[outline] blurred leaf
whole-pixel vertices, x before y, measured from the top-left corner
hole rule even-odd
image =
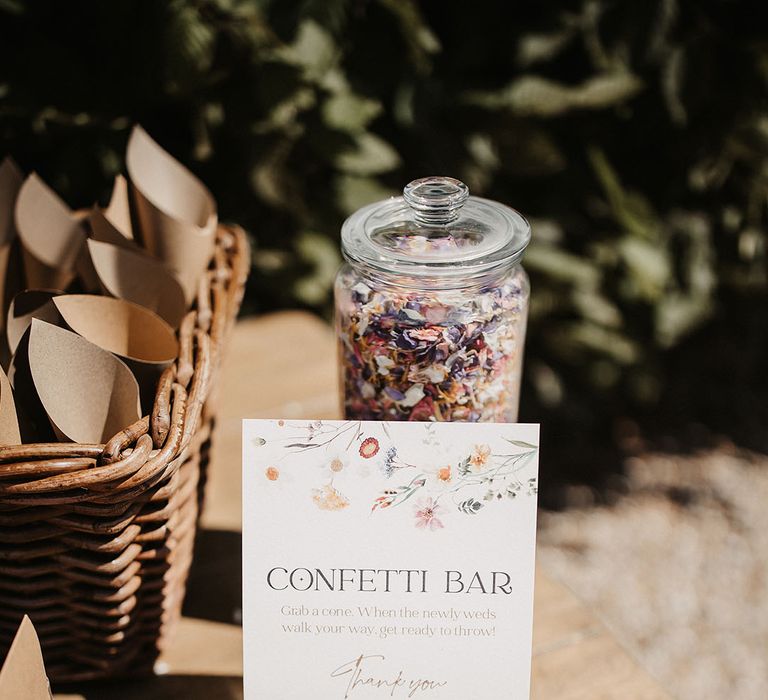
[[[341,175],[335,180],[336,199],[339,210],[345,215],[350,215],[358,209],[368,204],[385,199],[397,194],[397,192],[381,184],[378,180],[368,177],[360,177],[348,175]]]
[[[584,287],[593,289],[597,287],[600,279],[600,273],[598,269],[587,261],[559,249],[544,245],[538,245],[534,242],[526,252],[525,264],[527,268],[540,272],[558,282],[568,282]]]
[[[714,308],[713,297],[717,282],[713,272],[713,254],[709,222],[701,216],[685,212],[674,212],[670,218],[670,226],[675,237],[683,247],[678,266],[680,269],[679,280],[676,290],[671,290],[662,297],[656,305],[654,316],[657,340],[662,347],[670,347],[675,344],[712,314]]]
[[[575,353],[586,351],[606,356],[622,365],[629,365],[637,362],[640,357],[640,352],[635,344],[617,332],[586,322],[578,324],[562,324],[552,337],[552,341],[556,344],[561,354]]]
[[[424,21],[417,3],[413,0],[379,0],[380,4],[393,13],[400,23],[400,28],[410,52],[413,63],[419,72],[427,72],[431,66],[431,55],[440,51],[440,42]]]
[[[294,43],[276,50],[276,57],[294,65],[302,67],[306,78],[311,81],[319,81],[336,62],[338,57],[338,51],[334,42],[332,35],[328,32],[313,19],[305,19],[299,26]]]
[[[688,212],[676,211],[670,215],[669,225],[675,233],[676,237],[682,239],[685,246],[681,261],[683,269],[684,282],[686,287],[692,295],[709,300],[717,287],[717,279],[714,271],[715,255],[710,222],[700,214]]]
[[[682,98],[683,82],[685,67],[685,55],[682,49],[678,48],[670,51],[663,65],[661,77],[662,89],[667,108],[674,123],[683,127],[687,121],[687,114]]]
[[[300,7],[301,16],[310,17],[319,24],[335,34],[339,33],[345,28],[349,13],[349,6],[352,0],[302,0]]]
[[[599,109],[622,103],[637,94],[643,86],[641,80],[625,70],[597,76],[586,81],[579,86],[569,86],[536,76],[522,76],[500,91],[472,91],[465,93],[464,100],[469,104],[490,109],[507,109],[521,116],[534,116],[549,117],[560,116],[572,110]]]
[[[664,296],[655,308],[655,323],[657,340],[664,347],[670,347],[687,334],[712,312],[710,301],[705,298],[692,298],[680,293],[672,293]]]
[[[341,264],[341,258],[337,245],[321,234],[310,232],[303,232],[296,241],[295,248],[300,258],[310,264],[313,268],[311,273],[297,280],[294,289],[297,298],[308,305],[316,305],[325,301],[329,295],[337,272]]]
[[[575,33],[572,28],[566,28],[557,32],[548,34],[529,34],[522,37],[518,44],[517,60],[521,66],[526,67],[537,63],[549,61],[557,56],[572,39]]]
[[[498,149],[503,170],[519,176],[543,176],[563,170],[567,164],[566,158],[552,136],[547,130],[528,124],[522,124],[506,133],[498,136]]]
[[[412,127],[415,122],[414,105],[415,89],[413,83],[407,82],[399,86],[394,96],[394,101],[392,107],[392,111],[395,122],[402,127]]]
[[[276,142],[272,148],[254,168],[251,174],[251,184],[253,189],[263,201],[273,206],[291,212],[294,216],[304,212],[303,200],[300,194],[300,188],[295,174],[288,169],[287,163],[294,144],[288,139],[283,139]]]
[[[0,10],[9,14],[19,15],[26,11],[25,3],[21,0],[0,0]]]
[[[664,248],[641,239],[629,236],[625,236],[618,241],[618,249],[622,259],[628,270],[629,276],[625,282],[627,291],[632,297],[637,297],[653,302],[661,298],[671,281],[671,263],[668,251]]]
[[[323,118],[329,127],[353,133],[363,131],[370,121],[376,118],[382,112],[382,106],[380,102],[355,95],[351,93],[343,93],[330,96],[324,103],[322,110]]]
[[[625,192],[614,170],[601,150],[596,148],[591,148],[588,153],[590,160],[607,198],[612,211],[617,220],[627,232],[639,238],[643,238],[655,242],[659,242],[661,238],[661,227],[658,218],[645,198],[635,193]]]
[[[546,219],[537,219],[529,217],[528,219],[535,236],[536,245],[560,246],[564,239],[564,231],[557,221]]]
[[[618,307],[602,295],[590,290],[582,290],[578,289],[573,292],[572,301],[583,317],[597,324],[608,327],[615,328],[619,328],[622,324],[622,314]]]
[[[298,118],[301,112],[311,109],[316,104],[316,96],[314,91],[308,88],[301,88],[281,102],[275,104],[265,119],[255,123],[252,128],[255,133],[262,134],[274,131],[282,131],[293,136],[297,136],[304,130],[298,123]]]
[[[489,134],[475,133],[469,136],[467,140],[467,150],[480,168],[491,171],[496,169],[500,163],[499,155],[496,147]]]
[[[355,147],[343,151],[336,156],[335,163],[340,170],[353,174],[362,175],[377,174],[390,171],[397,167],[400,162],[399,156],[392,146],[376,135],[371,133],[362,133],[355,137]]]
[[[167,6],[169,11],[166,75],[171,90],[185,89],[203,76],[212,64],[215,34],[212,28],[204,21],[197,8],[185,2],[174,1]]]

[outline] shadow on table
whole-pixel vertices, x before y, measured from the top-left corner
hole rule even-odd
[[[198,532],[195,548],[195,554],[189,577],[183,612],[184,616],[232,624],[240,624],[242,605],[242,536],[240,532],[203,529]]]
[[[222,676],[177,676],[169,675],[140,680],[124,680],[101,683],[84,686],[77,686],[75,697],[89,700],[243,700],[242,678]],[[67,697],[67,688],[56,688],[57,693],[63,693]]]

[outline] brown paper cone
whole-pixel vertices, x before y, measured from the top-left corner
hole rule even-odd
[[[143,408],[146,414],[154,404],[157,382],[164,369],[172,363],[178,354],[178,346],[173,329],[156,314],[138,305],[123,300],[91,295],[64,295],[54,298],[51,303],[58,311],[65,325],[97,346],[119,356],[133,372],[140,387]]]
[[[119,431],[140,419],[139,388],[130,370],[122,361],[76,334],[34,318],[29,333],[28,355],[30,372],[35,390],[54,430],[61,439],[84,443],[104,443]]]
[[[128,185],[126,179],[122,176],[118,176],[115,180],[111,200],[106,209],[95,207],[89,215],[88,220],[91,232],[91,239],[136,251],[141,249],[133,239],[133,234],[129,203]]]
[[[61,270],[44,264],[25,247],[22,244],[22,260],[24,269],[25,285],[26,288],[55,288],[66,289],[74,280],[77,275],[76,271]]]
[[[10,243],[4,245],[0,245],[0,331],[2,328],[2,317],[5,315],[1,312],[5,307],[5,292],[9,261],[10,259],[12,244]]]
[[[129,188],[127,181],[124,176],[118,175],[115,179],[113,190],[110,201],[104,213],[107,219],[121,235],[128,239],[134,239],[130,208]]]
[[[0,699],[5,700],[53,700],[44,665],[40,643],[33,625],[29,617],[25,614],[0,672]]]
[[[9,284],[9,263],[12,245],[16,236],[15,218],[14,214],[15,204],[24,179],[22,174],[17,165],[10,157],[6,157],[0,164],[0,330],[4,327],[6,302]]]
[[[177,355],[178,347],[173,329],[155,313],[136,304],[118,299],[92,295],[61,295],[53,298],[52,302],[67,325],[75,332],[101,348],[128,359],[151,363],[171,363]]]
[[[91,259],[104,289],[107,293],[115,297],[136,303],[156,313],[175,329],[178,327],[188,308],[183,291],[179,283],[161,263],[141,253],[100,241],[89,240],[87,244]]]
[[[181,284],[188,304],[195,298],[200,278],[207,268],[214,249],[217,215],[213,197],[204,185],[189,171],[152,140],[144,130],[137,126],[133,131],[127,147],[126,162],[131,184],[131,194],[139,230],[134,232],[148,250],[171,270]]]
[[[16,231],[14,219],[14,209],[18,194],[24,182],[23,175],[13,159],[6,157],[0,164],[0,247],[4,247],[12,242],[16,235]]]
[[[64,293],[58,290],[48,289],[31,289],[19,293],[13,298],[7,316],[6,335],[11,355],[15,353],[24,334],[31,324],[33,318],[47,321],[54,324],[58,323],[59,317],[58,311],[50,303],[52,298]]]
[[[106,216],[103,210],[95,209],[88,217],[88,221],[91,231],[90,239],[111,244],[131,250],[137,251],[140,249],[133,240],[123,235],[112,223]]]
[[[86,240],[85,232],[79,221],[64,203],[34,172],[27,178],[18,194],[15,212],[16,228],[24,249],[23,258],[28,288],[66,288],[76,275],[77,264]]]
[[[0,445],[17,445],[21,443],[19,424],[12,390],[11,385],[5,373],[0,368]]]
[[[58,438],[52,427],[35,389],[29,366],[29,356],[28,352],[30,332],[29,327],[23,335],[9,364],[8,377],[13,390],[22,443],[55,442]]]

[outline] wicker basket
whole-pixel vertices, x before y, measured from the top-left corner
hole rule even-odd
[[[40,636],[49,675],[52,681],[71,681],[150,673],[171,627],[179,617],[191,560],[213,419],[213,409],[206,401],[224,344],[239,309],[249,264],[247,242],[241,229],[219,227],[214,261],[201,284],[194,310],[186,316],[179,330],[179,358],[160,378],[152,414],[123,430],[105,445],[65,443],[31,444],[0,448],[0,658],[4,657],[24,612],[30,615]]]

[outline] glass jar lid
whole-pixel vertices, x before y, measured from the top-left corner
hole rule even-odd
[[[342,250],[348,261],[382,272],[445,280],[486,274],[516,264],[530,240],[530,225],[517,211],[499,203],[470,195],[467,186],[458,180],[447,177],[427,177],[410,182],[404,189],[403,195],[363,207],[346,220],[342,228]]]

